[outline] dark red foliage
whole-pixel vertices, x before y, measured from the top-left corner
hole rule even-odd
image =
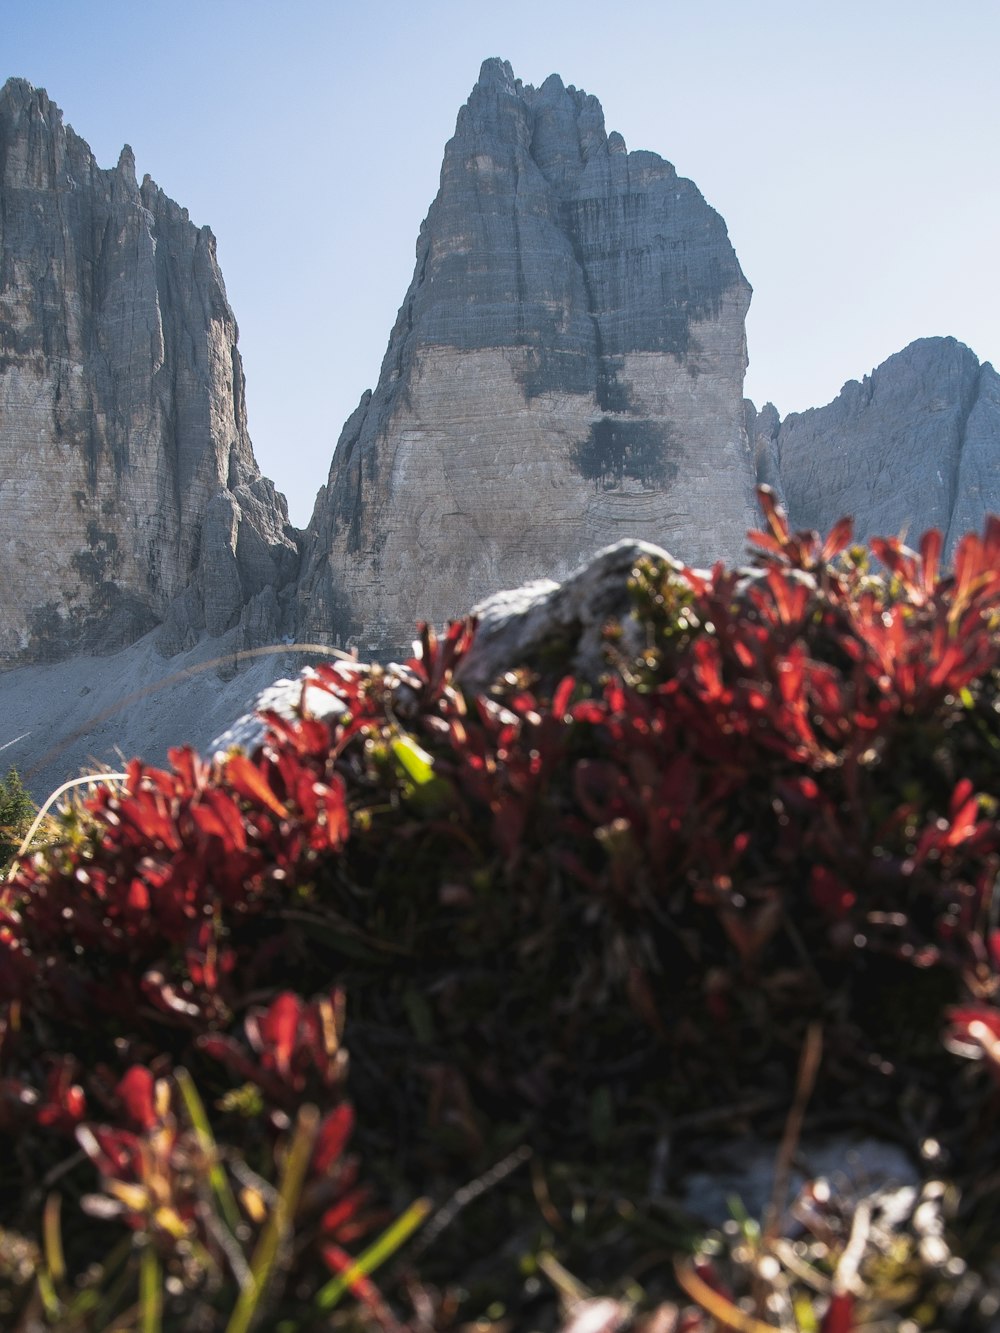
[[[223,1063],[236,1075],[255,1084],[264,1092],[269,1103],[287,1108],[299,1105],[307,1092],[313,1095],[328,1093],[343,1080],[346,1070],[346,1053],[341,1044],[344,1013],[344,996],[340,991],[306,1004],[294,992],[284,991],[275,998],[267,1009],[255,1007],[248,1012],[244,1024],[250,1054],[243,1045],[230,1036],[216,1033],[204,1034],[196,1040],[200,1050]],[[322,1152],[333,1155],[327,1139]]]
[[[856,1302],[852,1294],[844,1292],[835,1292],[830,1299],[830,1303],[822,1322],[821,1333],[851,1333],[857,1326],[854,1319]]]
[[[179,1235],[200,1225],[197,1149],[167,1084],[181,1062],[212,1092],[213,1133],[262,1171],[278,1134],[308,1101],[321,1113],[307,1192],[316,1244],[295,1253],[339,1273],[349,1245],[369,1226],[372,1191],[345,1152],[356,1114],[345,1097],[344,986],[375,1046],[359,1084],[358,1132],[377,1145],[398,1132],[407,1171],[477,1154],[494,1119],[534,1117],[540,1146],[552,1146],[595,1091],[595,1070],[633,1059],[682,1105],[697,1087],[740,1087],[763,1033],[774,1064],[793,1063],[808,1020],[829,1020],[843,1064],[906,1059],[907,1023],[892,1020],[888,981],[874,1006],[855,990],[882,976],[932,977],[948,1049],[1000,1071],[1000,959],[994,897],[1000,862],[1000,519],[960,541],[949,573],[937,532],[911,551],[894,539],[871,543],[885,576],[870,574],[843,521],[827,538],[793,532],[768,491],[753,569],[704,573],[650,565],[635,570],[635,609],[647,646],[636,660],[619,660],[597,687],[576,681],[558,661],[548,673],[513,672],[485,695],[466,697],[454,675],[475,634],[472,622],[455,622],[441,638],[424,625],[411,660],[391,669],[338,660],[304,679],[299,717],[267,716],[267,742],[209,765],[189,749],[172,751],[167,771],[132,762],[121,791],[103,790],[89,803],[94,833],[31,858],[0,891],[0,1118],[39,1139],[39,1180],[74,1133],[126,1226],[148,1225],[153,1202]],[[426,1103],[397,1126],[385,1087]],[[309,713],[317,690],[337,700],[328,721]],[[633,1108],[642,1095],[621,1076],[612,1093]],[[38,1180],[23,1178],[9,1196],[27,1198]],[[356,1295],[382,1310],[379,1293],[359,1285]]]

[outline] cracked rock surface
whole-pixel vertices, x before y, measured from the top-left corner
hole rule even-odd
[[[744,321],[751,294],[721,219],[691,183],[654,152],[627,152],[620,134],[607,134],[598,100],[551,75],[538,89],[521,83],[505,61],[486,61],[444,154],[440,190],[419,233],[414,276],[392,333],[379,381],[345,426],[310,526],[301,589],[306,639],[323,635],[337,647],[357,646],[362,657],[395,655],[410,640],[416,618],[442,623],[496,590],[541,577],[561,580],[595,550],[624,536],[659,543],[692,563],[738,558],[755,514],[752,467],[741,394],[746,362]]]
[[[777,483],[794,525],[826,532],[842,515],[854,516],[856,539],[904,534],[914,543],[927,528],[938,527],[945,534],[947,555],[965,531],[981,531],[986,514],[1000,510],[1000,377],[989,363],[981,363],[969,348],[953,338],[926,338],[914,342],[859,381],[849,381],[831,404],[780,419],[772,405],[749,415],[761,479]]]
[[[13,78],[0,89],[0,609],[0,663],[8,666],[124,647],[160,624],[166,653],[191,647],[201,632],[218,635],[238,625],[245,604],[267,587],[281,587],[295,576],[298,552],[283,499],[258,471],[247,431],[237,329],[216,260],[216,241],[147,177],[138,184],[132,150],[126,145],[115,168],[104,170],[44,91]]]

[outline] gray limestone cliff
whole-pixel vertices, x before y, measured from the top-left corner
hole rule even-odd
[[[215,636],[244,623],[248,637],[277,630],[279,590],[294,579],[299,555],[283,499],[257,470],[247,430],[236,323],[227,301],[211,230],[199,227],[147,177],[138,185],[131,150],[126,146],[115,169],[102,169],[44,92],[13,78],[0,92],[0,663],[6,665],[119,648],[159,625],[164,652],[190,647],[203,631]]]
[[[854,516],[857,539],[904,534],[914,543],[925,530],[935,526],[945,534],[947,553],[965,531],[982,529],[986,514],[1000,511],[1000,377],[989,363],[980,363],[971,349],[953,338],[928,338],[915,341],[859,381],[849,381],[831,404],[781,419],[770,404],[758,415],[749,404],[748,421],[760,478],[774,484],[783,496],[793,525],[826,532],[842,515]]]
[[[627,152],[619,134],[607,134],[598,100],[551,77],[539,88],[522,85],[506,62],[488,60],[445,150],[440,189],[419,234],[415,273],[390,338],[377,389],[366,395],[344,428],[308,533],[300,588],[300,635],[384,655],[410,640],[417,617],[442,622],[495,589],[539,576],[560,579],[595,549],[624,535],[655,541],[695,563],[739,556],[756,515],[742,395],[746,358],[744,319],[751,295],[720,217],[670,163],[651,152]]]

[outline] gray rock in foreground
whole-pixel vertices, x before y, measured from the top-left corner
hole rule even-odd
[[[669,553],[647,542],[624,540],[597,553],[561,583],[543,579],[492,595],[471,609],[478,623],[472,646],[456,671],[455,682],[470,693],[484,691],[507,672],[525,667],[555,670],[595,682],[607,669],[604,630],[610,623],[621,627],[620,648],[628,655],[641,650],[638,626],[631,613],[628,581],[638,561],[646,559],[662,562],[679,571],[682,567]],[[312,716],[324,718],[343,708],[334,695],[323,689],[308,689],[311,671],[307,668],[298,678],[277,680],[255,700],[253,710],[244,714],[212,742],[208,752],[215,755],[238,745],[251,752],[265,737],[266,727],[257,713],[269,709],[288,719],[294,718],[306,691],[306,706]],[[337,669],[346,672],[365,668],[356,662],[341,661]],[[405,676],[405,668],[392,663],[385,670]]]
[[[644,558],[664,562],[678,570],[683,567],[669,553],[650,543],[624,539],[600,551],[559,584],[548,580],[533,582],[514,590],[498,592],[472,608],[479,625],[471,648],[456,672],[456,680],[468,691],[483,691],[508,670],[558,657],[561,669],[593,682],[607,669],[604,629],[611,622],[622,627],[621,647],[626,654],[638,652],[641,647],[630,605],[628,582],[636,563]]]

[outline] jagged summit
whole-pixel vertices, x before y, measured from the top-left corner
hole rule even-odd
[[[517,80],[507,61],[486,60],[444,153],[439,192],[419,233],[415,274],[392,331],[378,386],[346,425],[310,528],[302,591],[308,604],[307,631],[378,652],[394,651],[408,639],[416,616],[443,621],[494,589],[540,575],[558,577],[622,532],[660,542],[697,561],[738,554],[753,514],[753,470],[743,418],[744,320],[750,293],[720,217],[670,163],[651,152],[626,153],[620,136],[609,138],[598,99],[552,76],[536,89]]]
[[[102,169],[45,92],[14,78],[0,90],[0,603],[0,661],[5,665],[122,647],[158,625],[166,652],[191,645],[203,631],[216,636],[251,620],[259,633],[278,628],[280,590],[294,576],[298,554],[283,501],[258,471],[247,430],[236,323],[228,303],[210,229],[199,227],[147,177],[137,184],[133,151],[125,144],[114,169]]]
[[[61,126],[63,122],[63,114],[60,108],[50,100],[47,91],[43,88],[37,88],[27,79],[11,75],[0,88],[0,105],[6,105],[24,110],[35,108],[40,116],[53,118],[56,124]]]

